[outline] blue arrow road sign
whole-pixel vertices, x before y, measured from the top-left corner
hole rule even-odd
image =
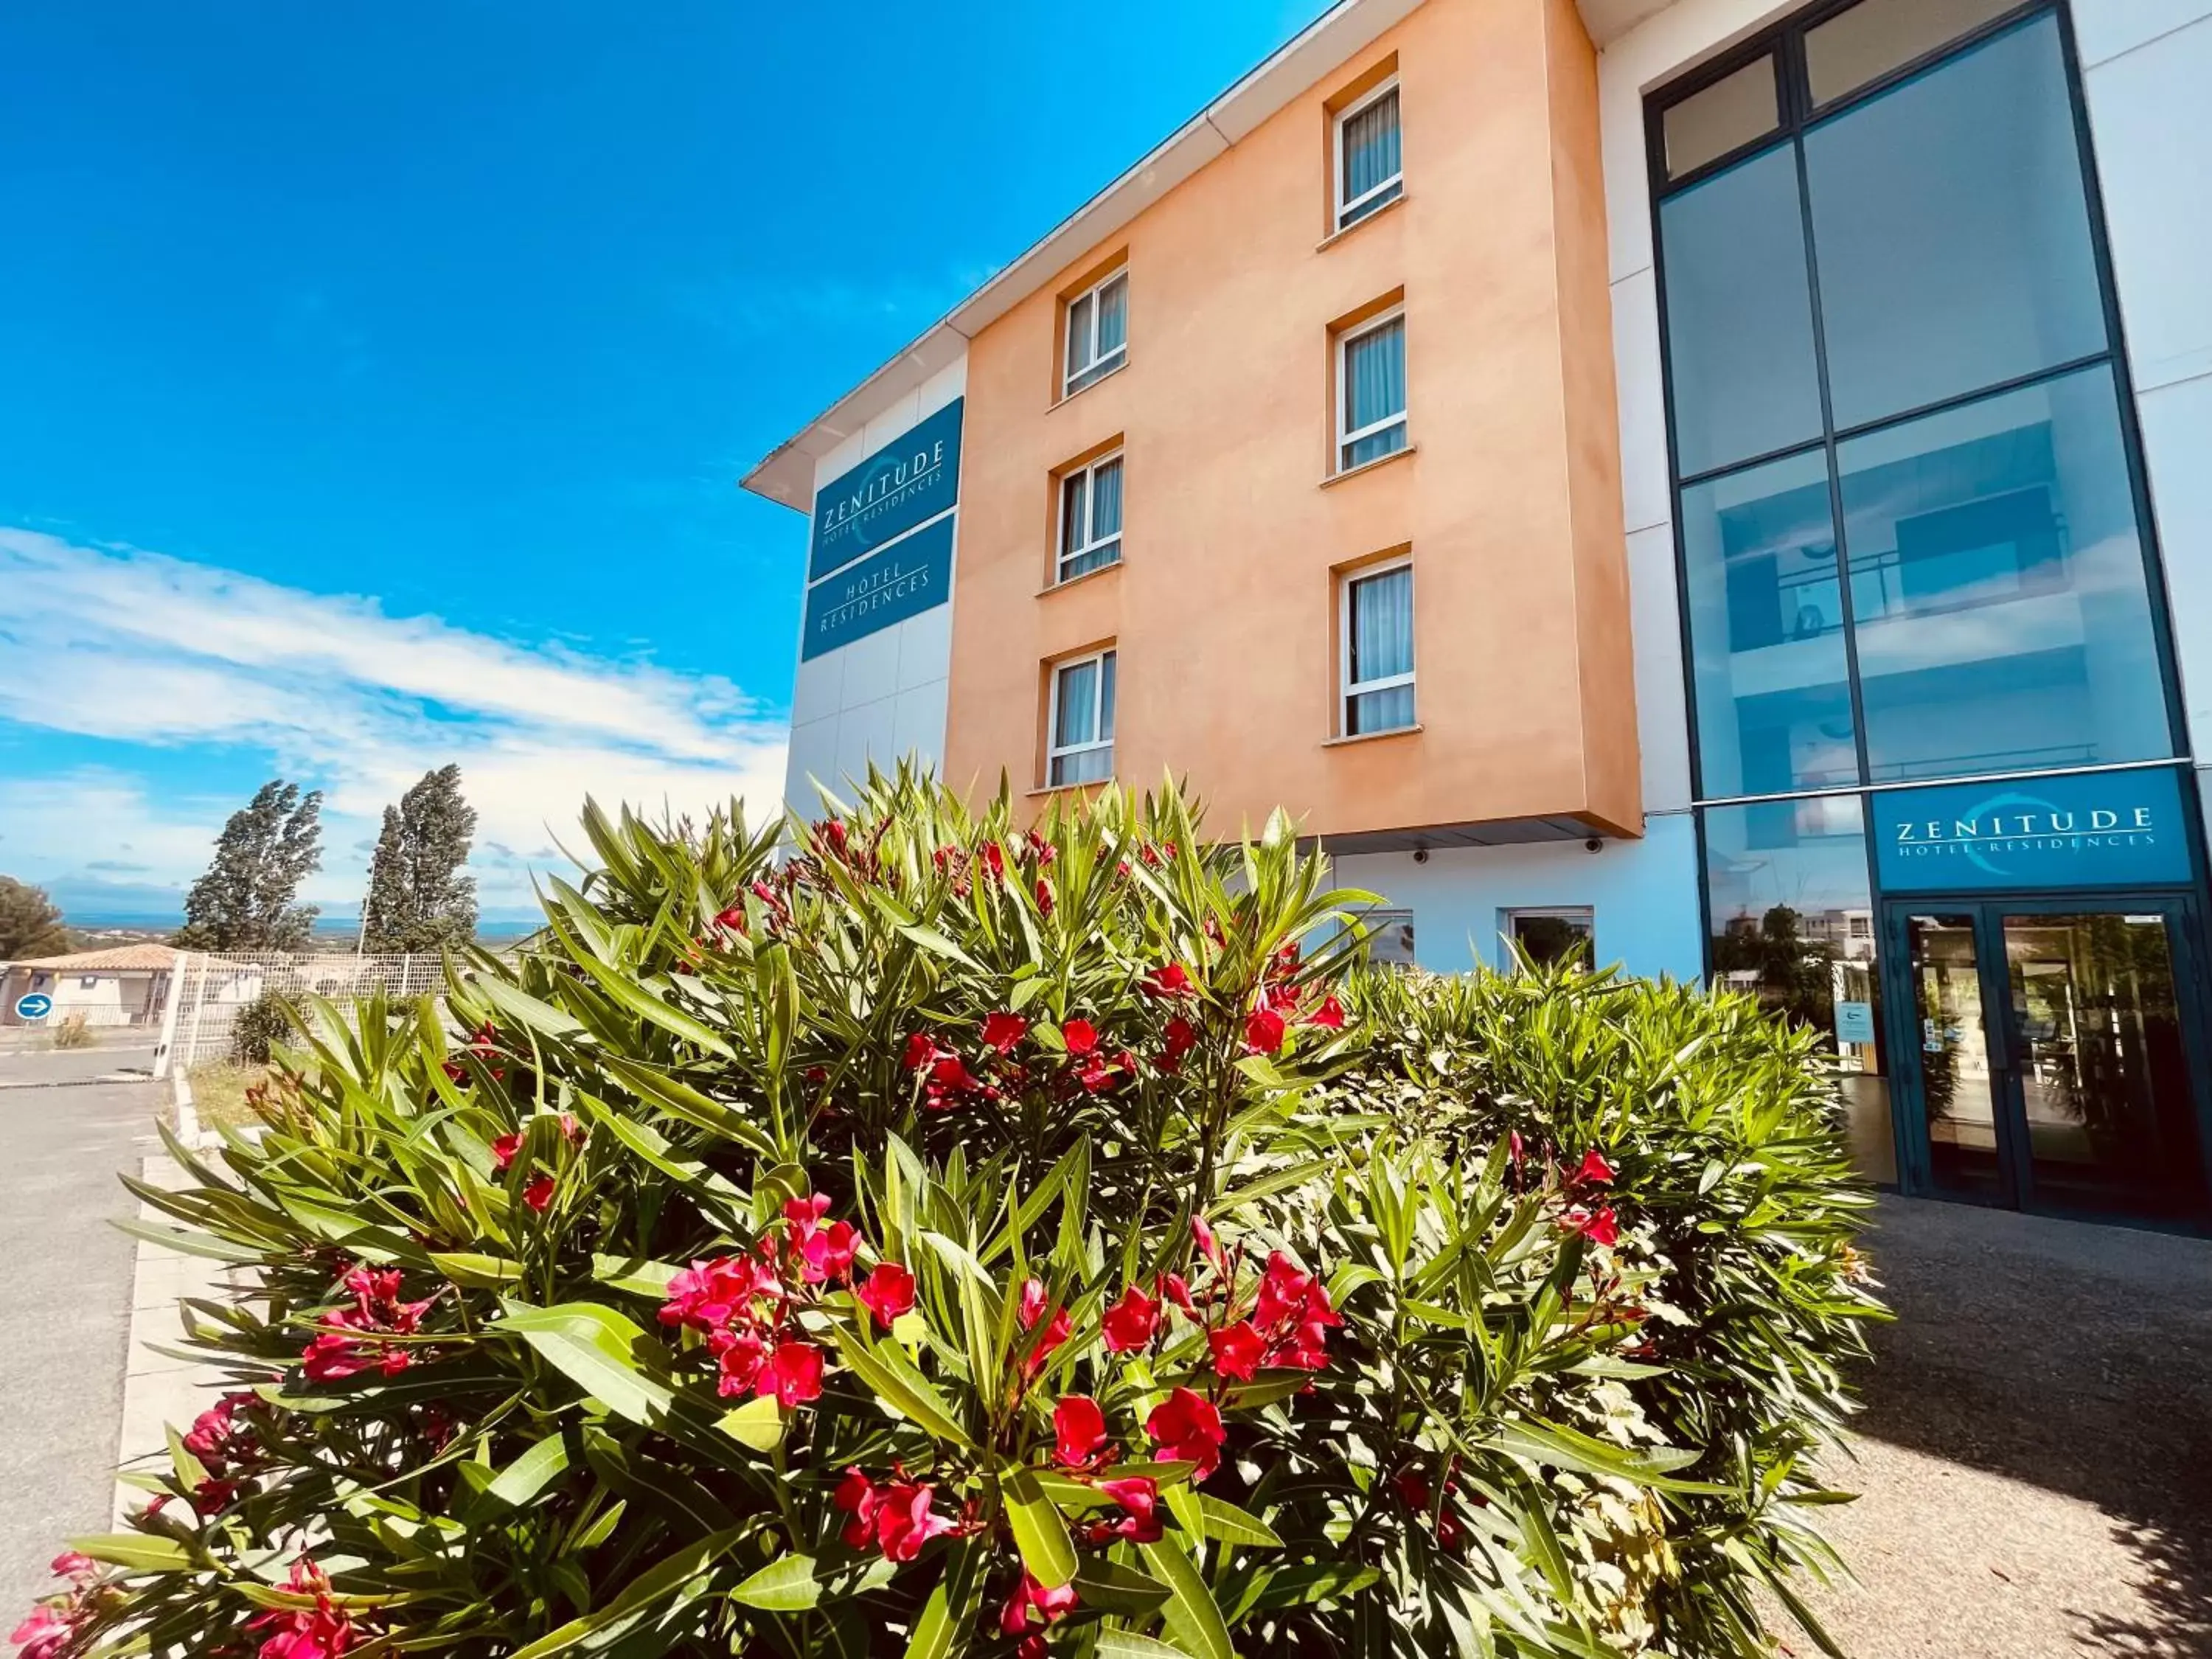
[[[19,998],[15,1005],[15,1012],[18,1018],[28,1021],[44,1020],[51,1012],[53,1006],[52,997],[44,993],[32,993]]]

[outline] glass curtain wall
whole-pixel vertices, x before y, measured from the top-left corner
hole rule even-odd
[[[1988,0],[1863,0],[1823,9],[1653,102],[1650,131],[1688,676],[1714,973],[1825,1031],[1856,1077],[1861,1146],[1893,1176],[1877,1003],[1876,947],[1862,793],[1873,786],[2158,760],[2175,755],[2170,684],[2062,22],[2056,8]]]

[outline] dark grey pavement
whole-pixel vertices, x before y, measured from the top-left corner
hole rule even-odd
[[[1862,1581],[1816,1598],[1853,1659],[2042,1659],[2043,1656],[2198,1659],[2212,1655],[2212,1242],[2049,1220],[1957,1206],[1888,1200],[1870,1245],[1899,1322],[1878,1334],[1857,1463],[1838,1460],[1831,1480],[1865,1496],[1825,1519]]]
[[[0,1089],[0,1168],[7,1171],[8,1189],[0,1211],[0,1629],[12,1628],[23,1606],[52,1586],[46,1568],[64,1535],[109,1530],[132,1286],[134,1243],[110,1224],[134,1214],[137,1206],[115,1179],[118,1171],[138,1170],[163,1091],[152,1085],[89,1085],[66,1087]]]

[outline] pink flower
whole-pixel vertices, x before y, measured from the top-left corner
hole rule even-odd
[[[856,1297],[886,1329],[915,1306],[915,1281],[910,1271],[901,1263],[880,1262],[855,1291]]]
[[[1067,1341],[1073,1324],[1066,1308],[1054,1309],[1042,1333],[1021,1367],[1024,1378],[1033,1378],[1047,1362],[1053,1352]],[[1021,1326],[1026,1331],[1035,1328],[1046,1312],[1046,1294],[1041,1281],[1030,1278],[1020,1287],[1018,1311]]]
[[[1193,1215],[1191,1227],[1194,1242],[1200,1255],[1218,1270],[1224,1268],[1224,1255],[1215,1235],[1207,1222],[1200,1216]]]
[[[1170,962],[1149,972],[1142,982],[1142,988],[1146,994],[1158,998],[1172,998],[1190,994],[1194,988],[1186,969],[1180,962]]]
[[[258,1649],[259,1659],[337,1659],[351,1649],[357,1636],[348,1611],[334,1603],[329,1596],[329,1579],[310,1561],[304,1558],[295,1565],[285,1588],[296,1595],[314,1596],[313,1608],[275,1608],[248,1621],[247,1629],[273,1631]]]
[[[1569,1209],[1562,1218],[1563,1225],[1569,1231],[1582,1233],[1591,1243],[1611,1248],[1618,1243],[1619,1232],[1616,1212],[1610,1206],[1602,1207],[1593,1212],[1579,1206]]]
[[[1614,1177],[1614,1171],[1599,1150],[1593,1148],[1589,1151],[1571,1181],[1570,1185],[1603,1185],[1610,1183]]]
[[[1098,1481],[1097,1489],[1126,1511],[1123,1520],[1113,1528],[1114,1534],[1132,1542],[1144,1543],[1159,1540],[1164,1528],[1156,1512],[1158,1498],[1157,1483],[1150,1478],[1133,1477],[1123,1480]]]
[[[1032,1632],[1031,1614],[1036,1614],[1035,1631],[1042,1631],[1066,1616],[1077,1604],[1078,1596],[1073,1583],[1048,1590],[1026,1570],[1002,1612],[1000,1626],[1004,1636],[1023,1638],[1022,1659],[1044,1650],[1042,1638]]]
[[[1327,998],[1308,1018],[1307,1023],[1315,1027],[1326,1030],[1341,1030],[1345,1024],[1344,1012],[1337,998],[1333,995]]]
[[[1263,1006],[1254,1009],[1247,1017],[1244,1033],[1244,1045],[1252,1054],[1273,1054],[1280,1051],[1287,1027],[1282,1015],[1273,1008]]]
[[[659,1321],[665,1325],[688,1325],[702,1331],[715,1329],[743,1313],[758,1288],[759,1265],[751,1258],[731,1256],[711,1260],[695,1260],[688,1269],[679,1270],[669,1281],[669,1299],[659,1310]]]
[[[1098,1036],[1095,1027],[1087,1020],[1079,1018],[1066,1021],[1060,1029],[1066,1053],[1078,1057],[1091,1054],[1097,1047]]]
[[[550,1207],[556,1193],[556,1182],[551,1175],[543,1172],[534,1174],[523,1189],[522,1199],[526,1205],[535,1212],[543,1213]]]
[[[850,1223],[841,1220],[812,1232],[800,1246],[801,1275],[807,1284],[822,1284],[841,1280],[849,1274],[858,1234]]]
[[[1188,1389],[1178,1386],[1146,1419],[1145,1429],[1165,1459],[1196,1464],[1195,1478],[1204,1480],[1218,1468],[1226,1436],[1217,1409],[1211,1402]]]
[[[848,1468],[832,1497],[832,1506],[853,1516],[840,1534],[848,1546],[857,1548],[867,1546],[873,1535],[877,1514],[882,1500],[877,1488],[858,1467]]]
[[[74,1637],[74,1626],[63,1612],[50,1604],[37,1605],[13,1632],[10,1639],[21,1649],[16,1659],[58,1659]]]
[[[1153,1339],[1158,1319],[1158,1304],[1133,1285],[1126,1288],[1121,1298],[1102,1318],[1102,1331],[1108,1352],[1117,1354],[1147,1346]]]
[[[1001,1054],[1008,1054],[1026,1036],[1030,1023],[1018,1015],[1006,1012],[995,1012],[986,1017],[981,1031],[981,1041],[986,1047]]]
[[[1208,1332],[1208,1341],[1216,1373],[1223,1377],[1243,1381],[1252,1381],[1266,1350],[1266,1344],[1249,1321],[1239,1320],[1222,1329]]]
[[[496,1170],[503,1173],[509,1169],[522,1146],[525,1137],[520,1132],[498,1136],[490,1145]]]
[[[819,1399],[823,1364],[821,1348],[812,1343],[799,1340],[779,1340],[754,1389],[757,1395],[772,1395],[785,1410]]]
[[[767,1344],[756,1331],[746,1329],[714,1331],[709,1337],[709,1349],[716,1355],[718,1364],[717,1394],[725,1398],[738,1397],[748,1394],[775,1392],[773,1378],[766,1378],[770,1358]]]
[[[50,1569],[55,1576],[76,1578],[86,1578],[98,1576],[100,1565],[88,1556],[78,1552],[68,1551],[56,1557],[50,1564]]]
[[[884,1558],[895,1562],[913,1561],[930,1539],[957,1531],[957,1522],[933,1510],[934,1487],[927,1485],[893,1483],[884,1491],[876,1516],[877,1536]]]
[[[1056,1459],[1064,1468],[1087,1468],[1093,1465],[1108,1440],[1103,1414],[1095,1400],[1081,1394],[1062,1397],[1054,1410]]]

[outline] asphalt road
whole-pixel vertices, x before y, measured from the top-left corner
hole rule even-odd
[[[52,1586],[46,1566],[67,1535],[108,1530],[120,1418],[134,1255],[134,1243],[110,1224],[133,1214],[137,1204],[116,1181],[118,1171],[138,1169],[162,1091],[149,1084],[0,1088],[0,1168],[7,1170],[7,1200],[0,1205],[0,1630],[11,1629],[30,1600]],[[74,1060],[65,1055],[5,1056],[0,1072],[3,1079],[25,1060]]]

